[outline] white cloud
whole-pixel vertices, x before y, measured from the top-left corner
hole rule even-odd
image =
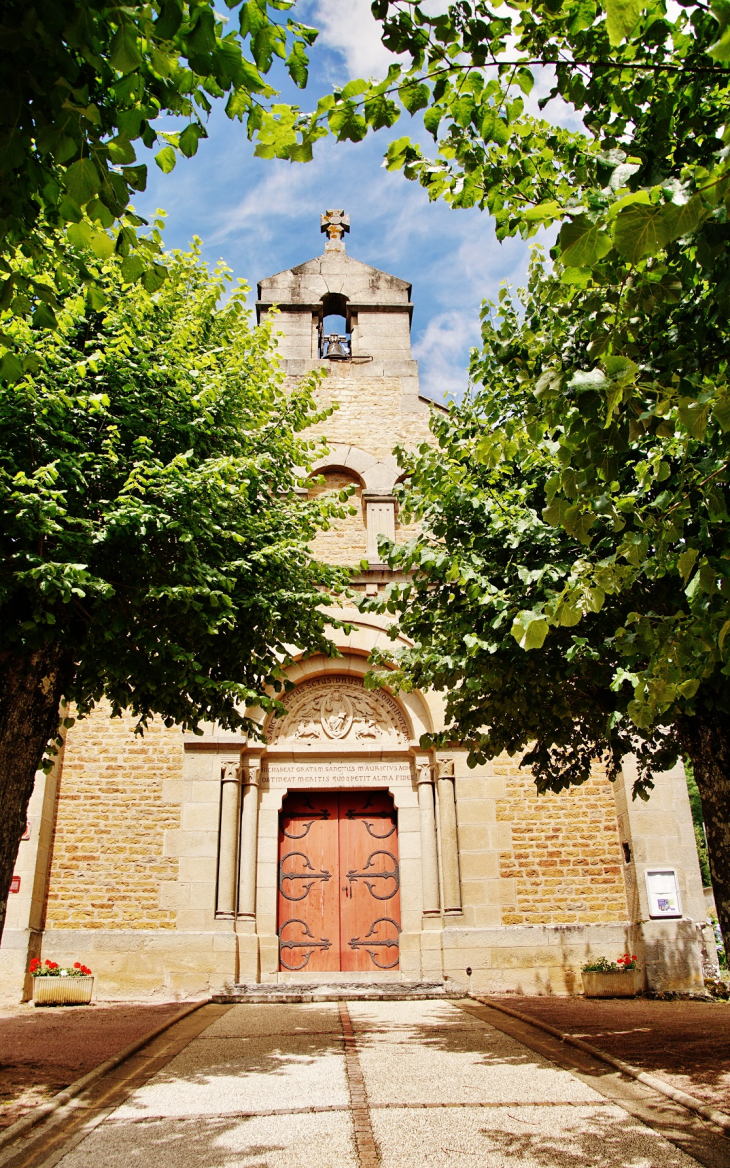
[[[373,17],[370,7],[370,0],[317,0],[308,19],[321,31],[316,45],[325,47],[337,53],[341,58],[348,77],[374,76],[383,77],[395,58],[383,45],[380,38],[381,26]]]
[[[462,397],[467,387],[468,376],[465,357],[468,349],[479,343],[480,337],[476,313],[462,313],[450,310],[431,318],[424,332],[413,348],[413,355],[419,362],[420,386],[422,393],[435,400],[444,402],[447,395],[457,399]]]

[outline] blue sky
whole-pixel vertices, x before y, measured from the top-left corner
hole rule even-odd
[[[458,395],[466,388],[469,347],[479,343],[479,308],[484,297],[495,298],[501,281],[524,282],[529,247],[519,239],[497,243],[491,218],[478,211],[452,211],[444,204],[430,204],[422,187],[380,167],[389,140],[417,128],[406,115],[390,132],[373,135],[360,144],[319,142],[314,161],[305,165],[255,159],[241,123],[229,121],[218,104],[208,123],[209,138],[201,142],[195,159],[181,159],[172,173],[166,176],[152,163],[146,192],[136,196],[135,207],[146,216],[162,206],[167,212],[166,247],[186,247],[194,234],[202,237],[204,258],[214,264],[220,257],[255,289],[257,280],[321,254],[323,243],[318,216],[328,207],[343,207],[352,219],[347,251],[356,258],[413,283],[413,349],[419,361],[422,392],[439,400],[447,393]],[[308,107],[333,84],[357,76],[383,76],[391,58],[380,43],[368,0],[299,0],[296,15],[322,30],[311,54],[310,86],[304,94],[287,85],[283,95]],[[271,84],[285,86],[281,74]]]

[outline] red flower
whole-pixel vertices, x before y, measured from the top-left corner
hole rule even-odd
[[[32,973],[36,971],[41,968],[41,961],[37,958],[33,958],[30,963],[29,970]]]
[[[79,971],[82,967],[80,963],[79,962],[75,962],[73,968],[75,969],[79,969]]]

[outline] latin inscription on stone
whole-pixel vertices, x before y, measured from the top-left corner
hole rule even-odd
[[[263,785],[350,786],[370,785],[411,784],[411,765],[407,761],[377,762],[368,763],[356,761],[328,762],[300,762],[292,763],[271,761],[262,768],[261,780]]]

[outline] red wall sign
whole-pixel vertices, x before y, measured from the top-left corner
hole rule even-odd
[[[17,893],[20,891],[21,881],[21,877],[17,875],[12,877],[10,885],[10,893]]]

